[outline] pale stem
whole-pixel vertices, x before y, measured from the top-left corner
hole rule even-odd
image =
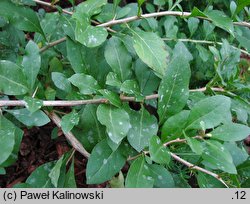
[[[73,148],[79,152],[84,156],[87,158],[89,158],[90,154],[87,151],[77,139],[72,133],[73,132],[67,132],[69,133],[64,133],[65,136],[70,143],[73,147]],[[45,112],[53,122],[58,128],[61,128],[61,120],[54,112],[50,112],[46,111]]]
[[[74,106],[90,104],[96,104],[109,103],[109,100],[107,99],[102,98],[100,99],[96,99],[82,100],[66,101],[62,100],[48,101],[46,100],[42,101],[44,107],[51,106],[49,107],[59,106],[63,107],[70,106]],[[23,100],[0,100],[0,107],[7,106],[25,106],[26,104],[27,103]],[[136,101],[136,98],[134,97],[124,96],[120,96],[121,101],[126,102],[131,101]],[[145,96],[145,100],[149,100],[156,99],[160,96],[157,94],[153,94],[151,95]],[[191,89],[190,92],[203,92],[207,90],[206,87],[202,87],[204,88],[195,89]],[[219,92],[224,92],[224,90],[223,88],[213,87],[215,88],[211,88],[211,90]]]

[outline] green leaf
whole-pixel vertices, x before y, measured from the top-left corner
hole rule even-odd
[[[202,46],[198,44],[197,43],[196,47],[199,52],[199,55],[203,61],[203,62],[207,62],[209,58],[209,54],[210,54],[207,49],[206,49]]]
[[[217,26],[223,29],[228,32],[233,36],[234,36],[234,30],[233,21],[227,16],[226,16],[224,12],[217,10],[209,10],[202,12],[197,8],[195,7],[192,11],[191,15],[188,17],[195,17],[199,16],[207,18],[216,26]]]
[[[230,108],[231,102],[229,98],[221,95],[218,95],[210,97],[201,100],[195,104],[191,110],[186,127],[187,131],[189,129],[206,129],[213,128],[217,126],[221,123],[227,123],[231,121],[231,115]]]
[[[181,136],[184,129],[186,125],[190,112],[191,111],[185,110],[184,110],[179,113],[172,116],[163,124],[161,131],[161,137],[164,142],[167,141],[169,141],[177,138]]]
[[[87,68],[86,61],[86,48],[81,44],[77,42],[75,42],[69,39],[68,38],[66,42],[67,52],[67,58],[68,58],[73,69],[75,73],[86,73]]]
[[[216,141],[210,140],[209,141],[205,141],[206,145],[203,152],[202,157],[204,159],[203,164],[213,169],[219,169],[225,172],[227,172],[231,174],[237,174],[237,172],[234,163],[233,165],[233,161],[232,157],[227,149],[220,143]]]
[[[135,64],[135,72],[136,78],[139,84],[140,88],[140,93],[142,93],[144,95],[149,95],[153,93],[158,88],[160,81],[160,79],[153,73],[151,69],[147,68],[149,67],[139,59],[138,58]]]
[[[69,169],[67,173],[65,178],[65,182],[64,187],[67,188],[75,188],[77,187],[75,179],[74,166],[74,160],[73,158]]]
[[[210,36],[215,32],[213,32],[215,28],[215,25],[213,24],[208,21],[203,21],[203,31],[207,39],[209,35]]]
[[[106,79],[106,84],[112,86],[117,87],[121,88],[120,87],[122,83],[121,83],[120,79],[119,79],[117,74],[113,72],[109,72]]]
[[[119,108],[123,105],[122,104],[119,96],[115,93],[109,90],[105,89],[103,90],[99,90],[100,93],[107,99],[108,99],[111,104]]]
[[[154,4],[160,6],[161,6],[165,5],[168,0],[154,0]]]
[[[217,10],[210,10],[205,12],[204,12],[207,17],[212,21],[214,25],[219,27],[230,33],[233,37],[234,35],[234,30],[233,21],[227,16],[226,16],[224,12]]]
[[[112,189],[113,188],[124,188],[124,177],[122,172],[120,171],[118,176],[117,177],[113,177],[109,182],[109,183]]]
[[[250,176],[250,161],[249,159],[237,167],[238,174],[242,176],[247,177],[249,178]]]
[[[55,162],[50,162],[42,165],[35,169],[35,171],[33,171],[31,175],[27,178],[26,183],[30,185],[34,188],[49,188],[53,187],[52,182],[51,184],[51,180],[49,176],[49,175],[54,166]]]
[[[51,75],[52,80],[56,87],[63,91],[67,92],[65,93],[70,93],[72,88],[70,82],[64,74],[59,72],[52,72]]]
[[[170,155],[168,149],[164,146],[163,145],[161,141],[157,136],[153,136],[150,141],[149,150],[151,159],[155,162],[161,164],[168,164],[170,161]]]
[[[97,117],[101,124],[105,125],[107,129],[106,130],[110,139],[115,143],[117,144],[122,141],[122,139],[126,136],[128,132],[131,127],[130,120],[128,113],[123,109],[115,108],[110,105],[100,104],[97,110]]]
[[[37,76],[39,72],[41,65],[41,57],[39,53],[39,49],[36,43],[34,43],[31,39],[26,46],[25,50],[26,52],[23,58],[22,64],[25,76],[26,76],[28,84],[30,90],[31,92],[33,88],[36,81]]]
[[[199,171],[197,177],[198,184],[200,188],[225,188],[225,186],[217,179],[213,177],[212,176]]]
[[[87,95],[96,93],[97,90],[100,89],[100,88],[97,82],[91,75],[87,75],[82,73],[83,74],[75,74],[68,79],[73,85],[79,88],[80,92],[81,93]]]
[[[12,1],[6,0],[1,0],[0,3],[0,15],[8,19],[10,22],[12,24],[17,28],[21,30],[33,32],[38,32],[42,34],[43,34],[43,32],[40,25],[39,20],[35,12],[31,9],[27,7],[19,6],[16,5],[11,2]]]
[[[173,58],[178,58],[178,59],[182,58],[182,61],[191,62],[189,61],[193,60],[193,56],[192,55],[185,45],[184,44],[183,42],[178,42],[175,46],[173,52],[173,57],[171,58],[175,59]]]
[[[1,145],[0,152],[0,165],[9,158],[14,148],[15,142],[15,126],[8,120],[1,115],[0,116],[0,147]]]
[[[243,8],[250,5],[250,0],[237,0],[237,5],[236,14],[238,14],[241,10],[242,12]]]
[[[24,108],[25,109],[7,110],[7,112],[8,112],[14,116],[15,116],[16,119],[27,126],[42,126],[50,122],[50,120],[46,114],[43,111],[39,110],[33,113],[31,113],[28,109]]]
[[[126,82],[125,80],[121,86],[120,90],[125,93],[133,95],[135,95],[136,99],[139,100],[143,100],[143,96],[141,95],[139,86],[137,82],[138,81],[132,80],[126,80]]]
[[[107,143],[106,140],[104,140],[97,144],[91,153],[90,157],[88,160],[86,172],[87,182],[89,184],[99,184],[111,179],[114,175],[120,171],[120,170],[124,165],[126,160],[125,157],[123,157],[119,148],[117,150],[113,151],[112,150]]]
[[[99,1],[93,0],[90,0],[86,1],[78,5],[77,8],[76,12],[82,13],[88,15],[89,17],[93,15],[97,14],[101,11],[101,7],[102,7],[107,4],[107,0],[97,0]]]
[[[196,139],[189,137],[185,137],[185,140],[186,138],[188,144],[192,150],[192,151],[198,155],[201,155],[202,154],[204,149],[201,142]]]
[[[97,105],[89,104],[90,105],[86,105],[83,112],[82,112],[79,124],[79,127],[83,128],[78,138],[78,140],[82,142],[84,147],[90,152],[96,144],[106,137],[105,131],[105,127],[101,125],[97,118],[96,113],[97,109]]]
[[[197,29],[199,25],[199,21],[200,23],[199,19],[191,17],[191,18],[188,19],[188,26],[191,36],[194,34]]]
[[[65,115],[62,117],[61,126],[64,133],[67,133],[72,130],[74,126],[76,126],[79,122],[79,117],[78,113],[74,110],[72,112],[66,115]]]
[[[151,173],[152,171],[152,176],[154,180],[154,187],[161,188],[174,188],[175,186],[175,184],[172,176],[170,172],[165,168],[161,165],[153,164],[149,166]]]
[[[6,170],[4,168],[0,167],[0,175],[5,175],[6,174]]]
[[[24,96],[24,100],[26,104],[25,105],[26,108],[32,113],[33,113],[40,109],[43,105],[43,101],[38,99],[26,96],[25,98]]]
[[[140,16],[141,14],[141,8],[142,4],[146,1],[144,0],[137,0],[138,6],[138,10],[137,15]]]
[[[176,39],[177,38],[177,34],[179,29],[177,25],[176,25],[178,21],[176,17],[174,16],[167,16],[164,18],[166,18],[164,22],[164,30],[166,34],[165,33],[165,37],[170,38]]]
[[[154,116],[149,114],[147,110],[145,108],[141,108],[141,110],[139,111],[131,111],[130,118],[130,122],[132,126],[132,127],[129,131],[127,136],[128,140],[132,147],[138,151],[139,152],[149,145],[149,142],[152,136],[157,134],[158,128],[157,120]]]
[[[249,156],[245,149],[243,148],[245,147],[238,147],[236,143],[230,142],[226,142],[225,144],[224,142],[224,147],[229,151],[233,159],[233,161],[236,167],[237,166],[241,164],[247,160]]]
[[[231,107],[232,111],[236,113],[237,119],[237,121],[241,122],[245,124],[247,124],[248,116],[250,113],[250,108],[249,104],[240,98],[238,97],[233,98],[235,99],[231,99],[232,104]]]
[[[140,156],[140,157],[135,160],[134,160],[129,169],[126,179],[125,183],[125,187],[130,188],[152,188],[154,183],[154,178],[153,180],[152,174],[150,170],[148,165],[146,164],[144,156]]]
[[[56,163],[48,175],[51,180],[51,184],[52,183],[54,187],[58,187],[58,183],[61,171],[61,170],[63,163],[64,156],[62,156]]]
[[[60,20],[62,24],[62,28],[65,34],[65,35],[69,36],[72,40],[75,40],[75,27],[76,23],[73,18],[70,17],[72,16],[68,16],[60,15]],[[67,40],[69,40],[68,37]]]
[[[27,82],[25,77],[23,73],[21,68],[12,62],[4,60],[0,60],[0,92],[1,92],[8,95],[22,95],[26,93],[27,93],[28,89],[27,86]]]
[[[171,62],[168,67],[166,74],[163,78],[163,80],[161,81],[158,93],[159,94],[158,109],[157,111],[159,115],[160,121],[160,123],[162,123],[169,117],[179,112],[183,109],[187,102],[189,94],[189,82],[191,73],[190,71],[189,64],[184,60],[180,57],[175,57]]]
[[[24,132],[19,128],[15,126],[9,121],[8,120],[9,124],[7,127],[11,127],[11,128],[14,133],[14,146],[10,155],[0,166],[3,167],[7,167],[15,163],[18,158],[19,150],[20,150],[20,146],[23,136]],[[1,124],[1,117],[3,117],[4,116],[0,116],[0,122]],[[0,131],[1,133],[1,126],[0,124]],[[4,150],[4,145],[3,148]],[[5,154],[0,154],[3,155]],[[5,120],[7,120],[6,118]]]
[[[137,0],[138,4],[138,7],[141,7],[142,5],[145,1],[146,0]]]
[[[239,124],[233,123],[229,123],[231,124],[225,124],[221,126],[218,127],[210,133],[214,139],[215,138],[224,141],[240,141],[244,139],[249,135],[250,135],[250,128],[247,126]]]
[[[132,58],[121,40],[120,39],[116,37],[111,37],[113,38],[109,39],[107,45],[106,43],[105,52],[105,59],[112,69],[114,73],[116,73],[119,78],[122,82],[131,77],[132,73],[131,66],[132,68]]]
[[[90,48],[99,46],[100,45],[105,41],[108,35],[108,33],[106,29],[102,27],[98,27],[90,25],[89,20],[85,17],[84,16],[81,20],[76,22],[75,37],[76,40],[85,46]]]
[[[152,69],[153,69],[156,75],[161,78],[164,76],[167,69],[167,58],[169,54],[166,50],[166,46],[164,42],[157,34],[149,32],[145,32],[140,30],[137,31],[131,30],[133,34],[133,45],[136,52],[141,60],[145,63]]]

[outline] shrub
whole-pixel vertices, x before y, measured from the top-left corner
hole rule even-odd
[[[104,0],[88,0],[76,5],[75,1],[47,3],[35,0],[1,0],[0,5],[0,90],[1,94],[0,137],[0,174],[8,173],[8,168],[17,161],[24,133],[34,126],[43,128],[51,121],[61,129],[72,149],[59,156],[58,160],[45,163],[36,168],[23,183],[14,186],[21,187],[76,187],[74,168],[74,155],[77,150],[87,159],[86,178],[82,181],[88,184],[100,184],[105,182],[106,186],[121,187],[249,187],[250,159],[242,141],[250,135],[249,121],[250,107],[249,102],[250,94],[249,79],[250,23],[246,22],[250,15],[249,1],[239,0],[235,1],[215,0],[206,1],[158,0],[150,1],[138,0],[138,2],[124,4],[119,0],[108,2]],[[54,129],[52,134],[53,138],[59,134],[58,129]]]

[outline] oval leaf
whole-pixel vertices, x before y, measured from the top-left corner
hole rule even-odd
[[[27,178],[26,183],[30,185],[34,188],[52,188],[53,186],[50,179],[49,175],[54,166],[55,162],[50,162],[42,165],[35,169],[35,171],[33,171],[31,175]]]
[[[27,93],[28,89],[27,86],[27,82],[25,77],[23,73],[21,68],[12,62],[4,60],[1,60],[0,63],[0,92],[3,92],[4,94],[11,95],[21,95]]]
[[[46,114],[43,111],[39,110],[33,113],[31,113],[28,109],[24,108],[25,109],[8,110],[8,112],[14,116],[15,116],[16,119],[27,126],[42,126],[50,122],[50,120]]]
[[[227,172],[231,174],[237,174],[237,173],[232,157],[229,152],[222,144],[217,141],[209,140],[210,141],[206,141],[206,144],[203,152],[202,157],[204,160],[202,163],[206,166],[213,169],[219,169],[225,172]]]
[[[57,72],[52,72],[51,75],[52,81],[54,82],[55,86],[61,90],[67,92],[65,93],[70,93],[71,91],[71,85],[69,81],[63,73]]]
[[[126,159],[122,155],[119,148],[115,151],[112,151],[112,150],[107,143],[105,139],[95,146],[91,154],[87,164],[86,175],[88,184],[99,184],[111,179],[115,174],[119,172],[122,167],[124,166]]]
[[[73,127],[77,125],[79,121],[79,117],[78,113],[74,110],[72,112],[66,115],[65,115],[62,117],[61,126],[64,133],[67,133],[73,129]]]
[[[41,66],[41,57],[39,53],[39,48],[36,43],[30,40],[26,46],[25,50],[26,52],[24,57],[23,58],[22,65],[24,69],[24,73],[27,79],[28,85],[31,92],[34,85],[38,74]]]
[[[174,188],[175,186],[175,184],[172,176],[170,172],[165,168],[161,165],[153,164],[149,166],[152,173],[152,175],[154,179],[154,187],[159,188]]]
[[[149,150],[150,156],[153,161],[160,164],[168,164],[170,161],[170,156],[169,152],[166,147],[164,147],[161,141],[157,136],[153,136],[150,141]]]
[[[30,97],[24,97],[24,101],[27,103],[25,105],[28,110],[32,113],[33,113],[40,109],[43,105],[43,101],[41,100]]]
[[[185,110],[184,110],[179,113],[172,116],[163,124],[161,131],[161,137],[163,142],[168,141],[176,139],[182,135],[182,131],[183,131],[186,125],[190,112],[191,111]]]
[[[249,135],[250,135],[250,128],[247,126],[239,124],[233,123],[229,124],[226,124],[218,127],[210,133],[214,139],[215,138],[224,141],[240,141],[244,139]]]
[[[127,112],[125,110],[113,107],[111,105],[107,105],[103,104],[101,106],[100,104],[97,110],[97,116],[100,123],[106,126],[107,130],[106,130],[110,139],[115,143],[117,144],[122,141],[123,138],[126,137],[126,136],[128,132],[131,127],[129,116]]]
[[[9,158],[13,150],[15,142],[15,126],[10,121],[6,119],[1,115],[0,116],[0,147],[1,145],[0,152],[0,165]]]
[[[144,156],[141,156],[135,160],[131,165],[128,172],[125,183],[125,187],[130,188],[152,188],[154,183],[154,178],[153,180],[152,174],[148,166],[145,161]]]
[[[165,75],[165,72],[167,68],[167,62],[168,52],[166,51],[166,47],[164,42],[157,34],[149,32],[140,31],[136,31],[132,30],[133,36],[133,40],[134,44],[133,45],[136,52],[142,61],[148,65],[149,67],[153,69],[157,76],[161,78]]]
[[[230,108],[231,102],[229,98],[221,95],[216,95],[218,96],[214,96],[203,99],[196,103],[191,110],[186,127],[186,129],[202,129],[207,130],[205,129],[213,128],[217,126],[221,123],[226,123],[230,122],[232,117],[231,116]]]
[[[142,108],[141,110],[137,112],[135,111],[131,112],[130,116],[130,120],[132,127],[129,131],[128,134],[128,140],[132,147],[133,147],[139,152],[149,145],[149,142],[152,136],[157,134],[158,128],[157,120],[154,116],[150,115],[146,109]]]
[[[108,63],[112,69],[114,73],[116,73],[119,78],[122,82],[126,80],[127,79],[129,79],[132,73],[131,71],[132,63],[132,58],[122,42],[119,38],[115,37],[112,37],[108,42],[105,48],[105,58]]]
[[[181,111],[187,102],[189,94],[189,82],[191,74],[191,73],[188,62],[179,57],[175,57],[171,62],[168,67],[166,74],[161,82],[159,89],[159,93],[158,112],[160,119],[160,123],[163,123],[166,119],[166,118],[175,114]]]
[[[68,79],[74,86],[78,87],[81,93],[84,94],[92,94],[96,93],[96,91],[100,88],[97,82],[92,76],[84,74],[75,74]]]

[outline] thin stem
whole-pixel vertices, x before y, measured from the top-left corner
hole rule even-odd
[[[73,148],[79,152],[84,156],[87,158],[89,158],[90,155],[82,145],[72,133],[73,132],[67,132],[69,133],[64,133],[65,136],[70,143],[73,147]],[[59,128],[61,128],[61,120],[54,112],[50,112],[46,111],[45,112],[49,117],[56,125]]]
[[[216,44],[220,45],[224,44],[222,42],[210,41],[202,40],[186,39],[175,39],[165,38],[161,38],[165,41],[174,41],[189,42],[193,43],[208,44]],[[231,47],[242,52],[243,53],[250,56],[250,53],[244,50],[231,45]]]
[[[228,189],[229,188],[227,184],[225,182],[219,175],[212,172],[201,167],[195,165],[183,159],[175,154],[171,152],[170,153],[170,154],[174,159],[188,167],[188,168],[203,172],[204,173],[214,177],[215,178],[225,185]],[[182,139],[178,138],[176,139],[163,144],[165,146],[169,146],[170,144],[177,143],[185,143],[186,141],[186,139]],[[135,159],[142,155],[143,154],[138,154],[138,155],[131,157],[128,158],[127,161],[130,161]],[[192,138],[201,139],[203,139],[204,138],[200,136],[196,136]],[[151,152],[147,151],[143,151],[144,155],[147,155]]]
[[[67,37],[64,37],[60,39],[50,43],[40,49],[40,53],[41,53],[52,47],[53,47],[65,41],[66,41]]]
[[[116,20],[112,20],[108,22],[99,25],[97,26],[104,27],[109,27],[118,24],[129,23],[129,22],[145,18],[149,18],[163,16],[174,16],[187,17],[191,15],[191,13],[189,12],[170,11],[169,11],[164,11],[160,12],[146,14],[142,14],[141,16],[134,16],[121,19]],[[246,22],[233,22],[234,25],[247,27],[250,28],[250,23]],[[210,21],[210,19],[204,17],[198,16],[195,17],[198,18]]]
[[[55,6],[50,3],[38,0],[32,0],[38,4],[44,5],[52,8],[57,9],[56,6]],[[73,15],[73,12],[67,11],[69,10],[62,9],[62,12],[66,14]],[[93,20],[91,20],[92,23],[96,25],[100,25],[101,24],[97,21]],[[116,31],[110,28],[107,28],[107,30],[111,32],[116,33]]]
[[[63,107],[70,106],[74,106],[90,104],[96,104],[109,103],[109,100],[104,98],[100,98],[102,99],[96,99],[82,100],[66,101],[60,100],[50,101],[44,100],[43,102],[43,106],[45,107],[49,106],[50,107],[59,106]],[[0,107],[7,106],[25,106],[26,104],[27,103],[23,100],[0,100]],[[126,102],[132,101],[136,101],[136,98],[134,97],[124,96],[120,96],[121,101]],[[149,100],[156,99],[160,96],[157,94],[153,94],[151,95],[145,96],[145,100]],[[204,88],[195,89],[191,89],[190,92],[203,92],[207,90],[206,87],[202,87]],[[225,91],[223,88],[219,88],[215,87],[216,88],[210,88],[214,91],[220,92],[224,92]]]
[[[219,178],[221,177],[217,174],[205,169],[195,165],[181,158],[175,154],[170,152],[170,154],[174,159],[188,167],[188,168],[203,172],[204,173],[209,175],[215,178],[225,185],[228,189],[229,188],[228,186],[222,178]]]
[[[71,154],[66,163],[66,167],[74,155],[76,151],[74,148]]]
[[[33,0],[35,3],[46,6],[56,9],[58,8],[50,3],[38,0]],[[69,11],[68,10],[62,9],[62,12],[66,14],[72,15],[74,13]]]
[[[160,12],[146,14],[143,14],[139,16],[135,16],[129,17],[122,19],[112,19],[112,20],[105,23],[100,24],[100,23],[94,20],[91,20],[91,22],[95,24],[99,27],[107,27],[107,30],[111,32],[116,33],[116,31],[111,29],[110,27],[117,24],[121,24],[126,23],[137,20],[145,18],[159,17],[162,16],[174,16],[187,17],[191,15],[191,13],[189,12],[169,11],[164,11]],[[56,9],[56,6],[46,2],[38,0],[32,0],[35,2],[39,4],[48,6]],[[246,22],[233,22],[234,25],[247,27],[250,28],[250,23]],[[45,46],[45,48],[42,48],[41,51],[42,52],[50,48],[51,47],[53,47],[54,42],[53,42],[48,45],[52,45],[50,46]],[[56,45],[65,41],[67,39],[63,38],[58,40],[57,40],[55,45]],[[74,12],[70,12],[64,9],[62,9],[62,12],[67,14],[72,15],[73,13]],[[199,16],[195,17],[198,18],[210,21],[210,19]],[[242,51],[242,52],[249,55],[250,54],[243,50]],[[237,49],[239,48],[233,47]]]

